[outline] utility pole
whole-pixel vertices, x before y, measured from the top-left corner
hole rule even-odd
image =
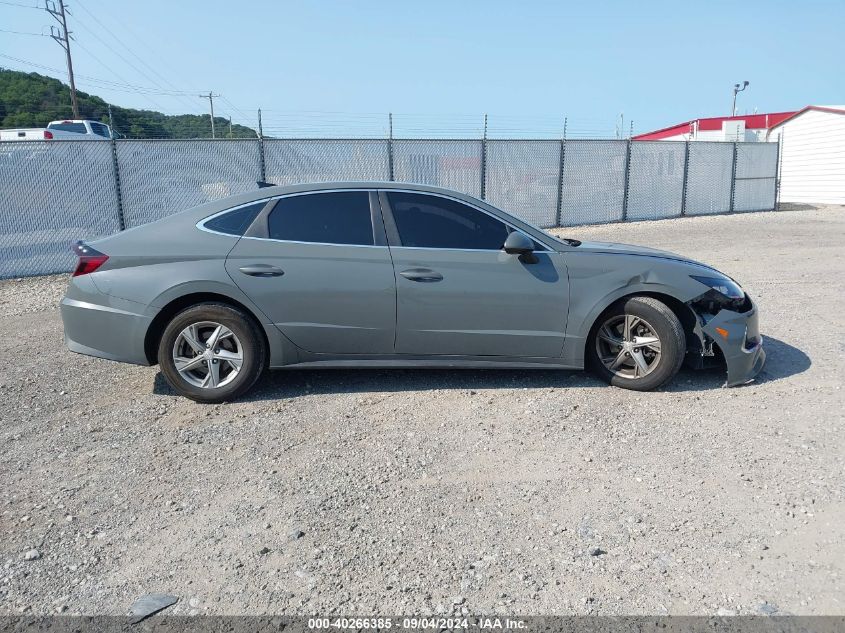
[[[232,119],[230,114],[228,123],[229,129],[229,135],[228,135],[230,139],[233,138],[232,123]]]
[[[218,94],[213,94],[210,90],[207,95],[199,95],[200,98],[206,98],[209,100],[210,108],[210,116],[211,124],[212,138],[215,139],[216,137],[215,130],[214,115],[213,98],[222,96]]]
[[[734,85],[733,89],[733,93],[732,116],[736,116],[736,103],[737,93],[744,91],[748,87],[750,82],[746,80],[742,85],[738,83]]]
[[[79,119],[80,115],[75,85],[71,54],[70,49],[70,33],[67,28],[66,15],[66,8],[64,4],[64,0],[57,0],[59,9],[53,0],[45,0],[45,10],[57,20],[61,28],[57,30],[55,26],[51,26],[51,37],[65,50],[69,81],[73,114],[74,118]]]

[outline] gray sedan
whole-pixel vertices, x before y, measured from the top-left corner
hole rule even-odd
[[[729,387],[751,381],[765,361],[756,306],[735,281],[709,266],[666,252],[642,247],[558,239],[482,201],[456,192],[422,185],[356,182],[264,188],[197,207],[98,241],[76,244],[79,261],[61,306],[67,346],[74,352],[141,365],[157,364],[175,391],[201,403],[231,400],[247,392],[267,368],[380,367],[488,367],[590,369],[614,386],[652,391],[669,381],[684,363],[697,368],[719,363],[726,368]]]

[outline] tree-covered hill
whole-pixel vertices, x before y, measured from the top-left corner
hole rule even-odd
[[[0,128],[43,127],[51,120],[73,118],[69,87],[57,79],[34,73],[26,73],[0,68]],[[211,138],[211,125],[209,116],[188,114],[171,116],[154,111],[123,108],[112,104],[112,114],[116,131],[122,135],[131,138]],[[81,118],[109,123],[108,105],[102,98],[77,91]],[[233,124],[231,130],[231,138],[256,138],[256,132],[249,127]],[[228,118],[215,117],[216,137],[230,138]]]

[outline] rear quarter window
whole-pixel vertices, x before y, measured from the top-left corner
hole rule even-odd
[[[252,223],[267,203],[267,199],[223,213],[204,222],[203,227],[209,230],[230,235],[242,236],[247,229]]]

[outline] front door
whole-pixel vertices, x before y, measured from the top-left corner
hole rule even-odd
[[[397,285],[397,315],[396,352],[405,354],[531,357],[559,357],[562,350],[568,310],[568,277],[561,255],[538,244],[533,264],[503,251],[502,247],[511,229],[506,223],[482,210],[459,201],[434,194],[388,191],[381,197],[390,202],[384,210],[388,226]]]
[[[293,195],[279,199],[267,218],[266,238],[244,237],[234,247],[226,261],[227,272],[241,289],[294,344],[310,352],[336,354],[381,354],[393,352],[395,332],[395,280],[390,256],[377,208],[371,208],[370,193],[364,190],[350,190]]]

